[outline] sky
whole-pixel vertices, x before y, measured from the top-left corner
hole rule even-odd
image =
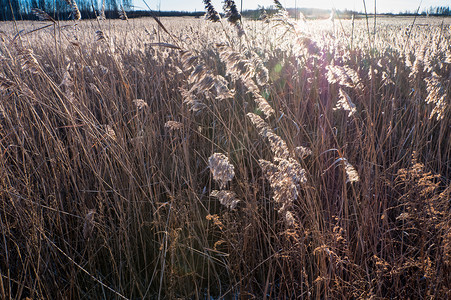
[[[377,7],[377,11],[381,13],[390,12],[394,13],[407,11],[416,11],[421,2],[420,11],[431,6],[451,6],[451,0],[376,0]],[[279,0],[286,7],[295,7],[295,3],[299,7],[317,8],[328,9],[332,8],[341,9],[347,9],[364,12],[363,4],[363,0]],[[171,10],[184,11],[204,11],[203,0],[145,0],[152,10],[171,11]],[[243,4],[243,9],[255,9],[259,5],[267,7],[274,3],[270,0],[242,0]],[[211,2],[218,12],[222,12],[222,0],[212,0]],[[143,0],[132,0],[137,9],[147,9]],[[368,12],[374,12],[374,0],[365,0]],[[240,8],[241,0],[234,0],[238,8]]]

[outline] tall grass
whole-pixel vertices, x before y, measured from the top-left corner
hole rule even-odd
[[[378,18],[377,35],[370,38],[364,20],[317,21],[293,22],[280,7],[280,13],[267,22],[242,20],[229,24],[210,14],[215,23],[192,19],[162,19],[163,30],[151,20],[54,22],[47,28],[35,31],[41,24],[19,21],[17,30],[9,23],[0,24],[0,80],[1,144],[0,219],[2,238],[0,245],[0,299],[100,299],[253,298],[257,299],[334,298],[449,298],[451,252],[450,185],[450,25],[429,20],[430,26],[409,26],[410,21]]]

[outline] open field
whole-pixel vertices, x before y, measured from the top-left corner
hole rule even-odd
[[[350,20],[321,20],[296,23],[282,12],[267,21],[243,21],[241,29],[224,19],[217,23],[192,18],[161,18],[162,28],[152,19],[0,23],[0,299],[292,299],[449,299],[451,295],[451,222],[450,205],[451,183],[451,19],[438,18],[386,18]]]

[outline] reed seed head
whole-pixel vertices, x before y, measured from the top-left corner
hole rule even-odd
[[[211,155],[208,161],[210,170],[213,176],[213,179],[219,183],[221,188],[224,188],[227,182],[231,181],[235,177],[234,167],[229,161],[228,157],[221,153],[215,153]]]

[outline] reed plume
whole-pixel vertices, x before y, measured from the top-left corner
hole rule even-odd
[[[208,161],[210,170],[213,176],[213,179],[219,183],[221,188],[225,187],[226,183],[232,180],[235,176],[234,167],[229,161],[228,157],[221,153],[215,153],[209,157]]]
[[[274,132],[263,119],[259,116],[253,113],[248,113],[247,115],[258,131],[261,136],[267,138],[271,146],[271,150],[276,158],[287,159],[291,156],[289,151],[287,145],[283,139],[276,134]]]
[[[343,110],[348,111],[348,117],[352,116],[353,115],[357,112],[356,105],[352,102],[350,97],[344,90],[340,88],[339,91],[339,99],[336,105],[333,109],[334,110]]]
[[[342,161],[343,161],[345,169],[346,177],[347,178],[346,182],[358,182],[360,179],[358,174],[354,167],[349,163],[347,159],[343,159]]]
[[[34,51],[32,49],[26,48],[20,46],[16,46],[20,64],[22,69],[26,71],[28,71],[34,74],[35,74],[39,73],[40,67],[40,66],[37,60],[34,55]]]
[[[262,85],[266,84],[268,80],[268,71],[259,58],[255,57],[251,60],[245,58],[241,53],[234,51],[231,47],[224,43],[216,44],[221,60],[226,63],[227,74],[231,75],[233,79],[237,80],[240,79],[249,92],[254,96],[254,100],[260,110],[264,113],[266,118],[268,118],[275,114],[275,112],[266,99],[262,96],[258,87],[255,83],[253,77],[256,77],[257,81]]]
[[[302,146],[299,146],[295,148],[295,152],[297,156],[301,159],[304,159],[309,156],[312,155],[312,150],[306,147]]]
[[[299,197],[301,186],[307,182],[305,170],[302,168],[296,160],[290,158],[286,159],[275,158],[275,164],[260,158],[259,163],[271,187],[274,201],[278,204],[278,212],[284,219],[288,226],[293,226],[295,221],[291,211],[294,203]]]
[[[101,30],[97,30],[95,33],[96,37],[96,41],[102,42],[100,41],[106,41],[106,37],[103,31]]]
[[[364,88],[361,82],[361,78],[357,72],[351,68],[347,66],[330,65],[326,67],[327,71],[327,79],[330,84],[338,83],[339,85],[351,88],[358,88],[360,91]]]
[[[75,0],[64,0],[70,7],[72,11],[71,10],[71,14],[74,20],[80,20],[81,18],[81,14],[78,7],[77,2],[76,4]]]
[[[205,19],[213,22],[217,22],[220,21],[220,17],[218,13],[215,9],[213,5],[211,4],[211,0],[203,0],[205,7],[206,10]]]
[[[280,1],[276,0],[273,1],[277,10],[285,10],[285,9],[281,3]]]
[[[224,2],[223,9],[225,13],[225,17],[236,29],[238,33],[238,36],[242,37],[245,33],[245,32],[242,26],[241,15],[238,11],[235,2],[232,0],[225,0]]]
[[[141,110],[149,106],[148,105],[143,99],[135,99],[131,102],[133,102],[138,110]]]
[[[435,114],[437,120],[442,120],[445,116],[445,112],[448,106],[447,94],[443,85],[442,85],[440,76],[433,72],[432,76],[428,77],[424,79],[426,83],[426,89],[428,94],[425,100],[426,103],[435,105],[430,115],[431,119]]]
[[[210,194],[211,198],[212,197],[218,198],[221,204],[232,210],[236,208],[236,207],[240,201],[234,192],[227,190],[223,190],[217,191],[219,190],[213,190]]]
[[[183,128],[183,124],[179,122],[171,120],[165,123],[164,127],[170,130],[171,131],[175,131],[179,130]]]
[[[232,0],[225,0],[224,3],[223,8],[225,13],[225,17],[230,23],[235,24],[240,21],[241,21],[241,15],[238,11],[235,2]]]

